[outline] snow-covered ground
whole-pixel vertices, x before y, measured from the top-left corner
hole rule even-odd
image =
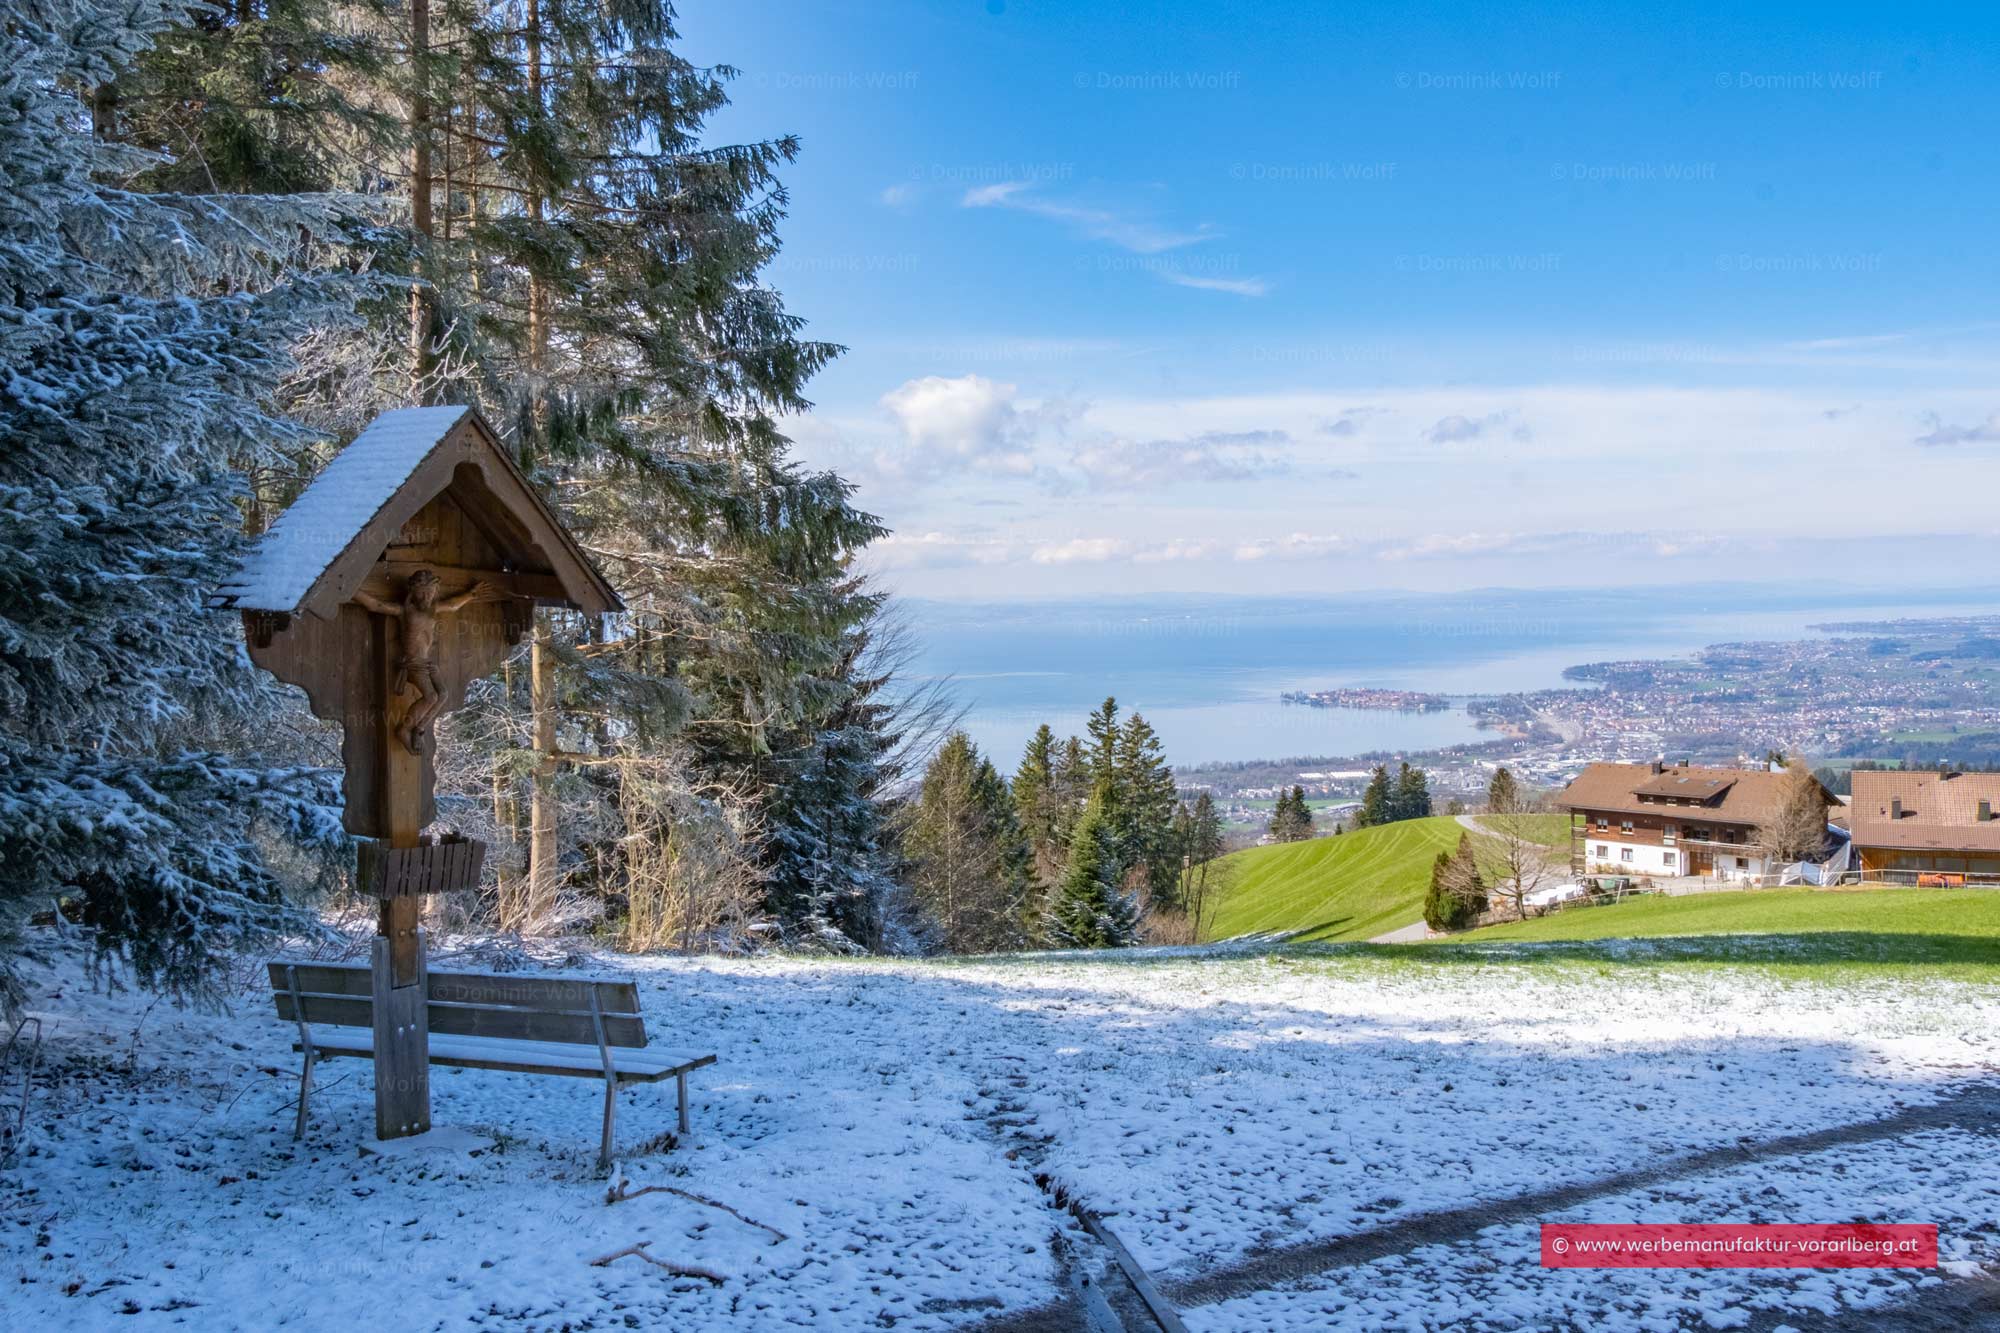
[[[656,1043],[717,1050],[721,1063],[694,1075],[693,1135],[671,1152],[645,1142],[673,1128],[671,1084],[622,1093],[618,1141],[633,1188],[666,1183],[732,1207],[785,1239],[697,1201],[658,1191],[611,1203],[594,1164],[600,1092],[590,1081],[437,1070],[434,1117],[498,1139],[479,1157],[359,1158],[373,1118],[368,1065],[327,1063],[304,1144],[290,1139],[297,1059],[265,993],[246,988],[229,1017],[178,1011],[131,994],[98,994],[73,970],[48,974],[32,1002],[50,1029],[24,1146],[0,1176],[0,1269],[10,1327],[71,1327],[955,1329],[1070,1299],[1063,1265],[1100,1259],[1034,1178],[1043,1173],[1105,1218],[1197,1330],[1578,1327],[1645,1330],[1737,1326],[1758,1308],[1794,1321],[1908,1300],[1923,1284],[2000,1263],[2000,988],[1917,978],[1819,985],[1746,969],[1402,963],[1292,956],[1173,956],[923,963],[644,959],[611,967],[638,977]],[[1938,1222],[1949,1272],[1542,1271],[1535,1220],[1837,1221]],[[661,1258],[715,1270],[727,1280],[676,1279],[637,1258],[589,1262],[642,1240]]]

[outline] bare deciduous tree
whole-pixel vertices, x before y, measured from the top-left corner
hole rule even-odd
[[[1491,836],[1480,841],[1480,859],[1491,897],[1505,903],[1516,918],[1527,916],[1527,898],[1552,878],[1553,868],[1549,850],[1536,837],[1541,801],[1510,782],[1494,785],[1490,811],[1479,823]]]
[[[1828,837],[1827,814],[1827,793],[1804,761],[1794,760],[1785,772],[1777,803],[1758,827],[1757,838],[1770,868],[1799,861],[1817,861],[1824,856]]]

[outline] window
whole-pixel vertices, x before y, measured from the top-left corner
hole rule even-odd
[[[1599,844],[1596,849],[1596,853],[1599,858],[1608,858],[1609,854],[1609,849],[1607,845]]]
[[[1621,821],[1621,833],[1628,835],[1632,834],[1634,830],[1634,825],[1632,820],[1628,818]]]
[[[1669,822],[1663,828],[1663,842],[1668,845],[1674,844],[1678,836],[1678,826]]]
[[[1596,827],[1598,831],[1607,831],[1609,826],[1609,821],[1608,816],[1599,814],[1596,818]]]
[[[1621,847],[1621,861],[1626,862],[1631,862],[1634,858],[1634,848],[1628,847]]]
[[[1663,866],[1668,869],[1673,869],[1677,867],[1677,853],[1672,851],[1663,852],[1662,860]]]

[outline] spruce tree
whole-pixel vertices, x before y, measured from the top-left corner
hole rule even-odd
[[[1315,822],[1302,787],[1295,785],[1291,793],[1291,799],[1293,826],[1292,839],[1300,841],[1312,838],[1316,831]]]
[[[1090,774],[1090,790],[1094,793],[1107,784],[1116,784],[1118,780],[1118,747],[1121,731],[1118,706],[1114,697],[1108,697],[1086,720]]]
[[[1377,764],[1365,789],[1362,803],[1355,816],[1354,823],[1355,828],[1375,827],[1390,822],[1395,817],[1392,808],[1392,794],[1386,766]]]
[[[269,834],[330,852],[346,845],[333,790],[320,773],[270,769],[208,749],[265,703],[229,622],[202,607],[241,553],[233,459],[271,453],[299,433],[269,411],[290,343],[312,328],[338,325],[357,295],[351,278],[308,271],[311,256],[338,263],[357,201],[145,195],[98,182],[143,171],[157,160],[91,137],[92,115],[77,90],[103,88],[187,12],[174,3],[80,1],[60,9],[14,4],[0,28],[0,180],[0,498],[0,916],[0,1005],[19,1001],[14,962],[28,913],[55,905],[99,950],[123,955],[141,983],[202,995],[219,953],[295,921],[259,844]],[[94,118],[100,137],[115,137],[115,105]]]
[[[882,941],[881,907],[894,872],[893,840],[878,793],[896,774],[888,758],[897,738],[882,721],[889,707],[877,696],[887,682],[866,672],[867,632],[859,629],[848,636],[845,658],[832,673],[824,703],[805,712],[791,727],[776,731],[767,764],[768,874],[767,900],[808,940],[842,951],[880,948]]]
[[[1266,825],[1266,834],[1272,842],[1281,843],[1289,841],[1289,832],[1291,825],[1290,793],[1281,789]]]
[[[1041,915],[1040,896],[1055,882],[1066,859],[1066,850],[1058,841],[1058,830],[1066,823],[1057,772],[1060,753],[1053,732],[1047,724],[1041,724],[1026,745],[1010,788],[1017,818],[1030,851],[1032,887],[1023,909],[1035,920]]]
[[[1424,908],[1424,920],[1433,931],[1454,931],[1469,928],[1488,907],[1488,900],[1468,833],[1461,833],[1457,847],[1451,852],[1440,851],[1434,861]]]
[[[1105,793],[1101,788],[1092,798],[1073,831],[1069,860],[1062,879],[1052,896],[1045,927],[1046,938],[1059,947],[1090,949],[1127,946],[1137,941],[1137,909],[1130,897],[1120,888]]]
[[[1398,777],[1390,796],[1391,818],[1399,821],[1431,817],[1432,806],[1427,777],[1424,771],[1403,762]]]
[[[1173,838],[1173,819],[1179,803],[1177,786],[1158,737],[1141,714],[1132,713],[1119,736],[1115,776],[1120,795],[1117,807],[1120,825],[1116,831],[1123,865],[1140,875],[1147,902],[1169,908],[1177,906],[1180,859]]]
[[[1513,811],[1519,799],[1519,787],[1509,768],[1502,766],[1497,768],[1489,782],[1487,801],[1489,812],[1504,813]]]

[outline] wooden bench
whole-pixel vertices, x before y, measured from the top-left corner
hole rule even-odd
[[[429,1064],[534,1074],[603,1079],[605,1086],[600,1165],[610,1164],[617,1088],[623,1084],[677,1080],[678,1131],[689,1130],[687,1073],[715,1062],[715,1056],[649,1049],[635,983],[568,976],[428,972]],[[304,1054],[294,1138],[304,1135],[315,1062],[340,1056],[373,1057],[373,981],[370,966],[278,959],[268,963],[278,1017],[298,1024],[295,1048]]]

